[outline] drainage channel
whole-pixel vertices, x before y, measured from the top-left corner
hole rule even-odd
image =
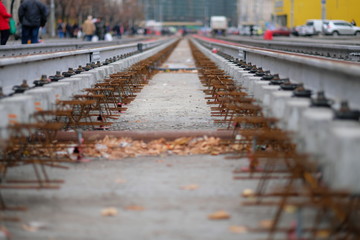
[[[11,158],[11,165],[3,165],[10,170],[5,180],[24,178],[22,184],[31,182],[28,177],[41,174],[52,179],[66,179],[66,183],[57,192],[46,192],[7,190],[3,200],[18,205],[29,205],[29,211],[19,214],[22,224],[6,222],[6,226],[16,239],[47,239],[51,238],[80,239],[98,239],[106,234],[109,239],[118,239],[119,235],[132,239],[257,239],[266,237],[273,239],[295,232],[298,238],[309,239],[338,236],[346,234],[355,238],[359,236],[353,221],[352,211],[357,198],[345,191],[334,191],[325,187],[319,178],[319,171],[308,156],[298,153],[289,133],[276,127],[279,119],[263,116],[262,107],[227,75],[191,43],[193,59],[188,49],[187,42],[183,40],[162,66],[155,67],[145,61],[141,62],[124,72],[113,74],[101,84],[88,90],[89,96],[79,96],[65,104],[76,105],[76,109],[63,108],[55,111],[56,117],[68,120],[44,127],[44,135],[36,134],[36,141],[28,141],[29,136],[34,136],[28,125],[15,127],[14,144],[20,147],[7,152],[17,153],[18,160]],[[40,189],[57,185],[61,180],[33,182]],[[56,155],[70,149],[68,163],[56,160]],[[159,54],[156,63],[164,62],[173,45],[167,50]],[[44,170],[46,166],[71,168],[66,172],[53,168]],[[40,114],[39,120],[48,121],[48,114]],[[87,131],[89,127],[104,130],[108,129],[113,131]],[[77,131],[58,131],[65,126]],[[239,206],[241,192],[246,200]],[[332,214],[323,216],[324,210]],[[321,227],[317,218],[322,217]],[[68,146],[68,140],[76,141]],[[26,166],[12,168],[18,165]]]

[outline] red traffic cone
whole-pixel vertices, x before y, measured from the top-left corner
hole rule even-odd
[[[264,40],[273,40],[273,36],[272,31],[268,30],[266,30],[264,34]]]

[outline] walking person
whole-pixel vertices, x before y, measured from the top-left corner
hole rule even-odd
[[[10,35],[10,31],[9,18],[13,17],[8,13],[2,1],[3,0],[0,0],[0,41],[1,45],[6,45]]]
[[[99,40],[103,40],[105,39],[106,27],[105,23],[102,17],[99,17],[96,22],[95,24],[96,30],[96,34],[99,38]]]
[[[92,20],[92,16],[88,16],[87,20],[83,23],[82,28],[84,35],[85,35],[84,38],[86,41],[91,41],[96,29],[95,25]]]
[[[38,36],[40,27],[44,27],[46,23],[49,12],[48,8],[45,4],[38,0],[24,0],[21,4],[18,11],[19,20],[22,25],[22,44],[27,44],[29,40],[33,43],[39,43]]]

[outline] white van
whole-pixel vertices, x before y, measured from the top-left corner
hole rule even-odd
[[[322,33],[323,24],[323,20],[315,19],[307,20],[307,21],[305,25],[306,27],[306,31],[307,35],[318,35]]]

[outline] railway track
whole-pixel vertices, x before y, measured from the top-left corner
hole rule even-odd
[[[281,78],[288,78],[297,83],[302,83],[314,92],[325,91],[328,96],[335,100],[338,104],[343,100],[348,100],[354,108],[360,108],[360,96],[358,93],[360,90],[359,77],[360,79],[360,63],[309,55],[305,54],[248,46],[209,38],[199,37],[196,39],[209,49],[214,49],[232,57],[260,67],[265,71],[270,71],[274,74],[279,74]]]
[[[219,37],[218,39],[240,44],[244,46],[249,46],[262,48],[274,50],[279,50],[288,52],[305,54],[315,56],[319,56],[323,57],[355,62],[360,62],[360,46],[353,44],[347,44],[343,41],[338,43],[316,42],[304,41],[302,42],[298,41],[294,41],[274,40],[272,41],[255,39],[243,39],[223,37]]]
[[[51,53],[78,50],[95,48],[113,46],[132,43],[135,42],[140,42],[145,41],[151,38],[127,38],[125,39],[110,41],[87,42],[74,40],[57,42],[48,42],[39,44],[15,45],[10,45],[0,46],[0,58],[21,56],[25,56],[29,55]]]
[[[57,44],[44,46],[40,45],[26,47],[19,51],[29,50],[35,54],[16,56],[11,56],[0,58],[0,85],[6,95],[14,92],[13,86],[22,84],[23,80],[27,80],[27,84],[31,87],[36,85],[33,82],[40,79],[42,75],[51,76],[55,76],[57,72],[61,73],[71,71],[70,68],[75,71],[81,65],[84,69],[87,64],[94,64],[98,62],[102,64],[108,61],[113,61],[133,54],[151,49],[169,41],[165,39],[148,39],[144,41],[137,41],[133,43],[114,45],[111,43],[106,43],[102,42],[93,44],[94,43],[70,44],[60,45],[60,49]],[[61,46],[72,49],[64,50]]]

